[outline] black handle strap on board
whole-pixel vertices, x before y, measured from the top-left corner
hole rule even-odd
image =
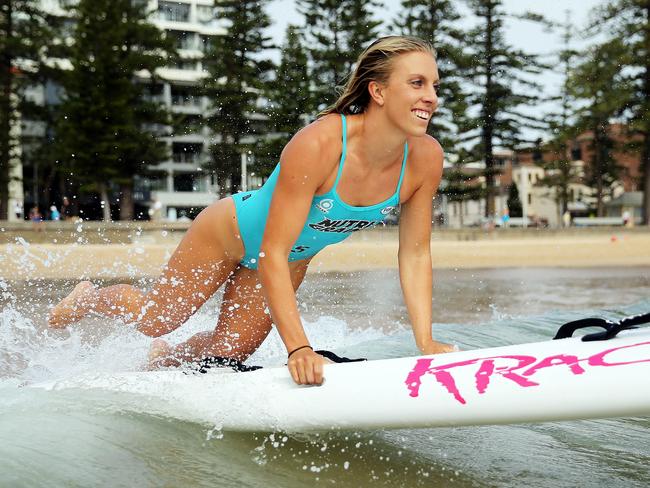
[[[192,364],[193,369],[200,373],[207,373],[210,368],[229,368],[237,372],[245,372],[254,371],[263,368],[260,366],[247,365],[237,359],[218,356],[210,356],[202,359],[197,363]]]
[[[345,363],[354,362],[367,361],[367,358],[356,358],[352,359],[347,357],[341,357],[330,351],[324,350],[316,350],[315,352],[320,355],[330,360],[335,363]]]
[[[191,369],[196,372],[201,373],[207,373],[210,368],[229,368],[237,372],[245,372],[254,371],[263,368],[260,366],[247,365],[242,362],[232,358],[216,356],[209,356],[211,357],[206,357],[197,362],[191,364]],[[335,363],[341,363],[365,361],[367,360],[364,358],[352,359],[345,357],[341,357],[330,351],[324,350],[317,350],[316,353],[321,355]]]
[[[601,341],[611,339],[617,335],[620,331],[637,328],[638,325],[650,323],[650,313],[647,313],[624,318],[618,321],[611,321],[601,318],[590,318],[582,319],[566,323],[559,328],[553,340],[569,338],[579,329],[590,327],[599,327],[605,329],[604,331],[587,334],[580,339],[583,341]]]

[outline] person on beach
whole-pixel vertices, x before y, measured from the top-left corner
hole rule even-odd
[[[55,205],[51,205],[50,208],[50,220],[55,221],[59,221],[61,217],[61,215],[56,206]]]
[[[32,227],[34,231],[38,232],[42,232],[44,229],[44,220],[42,215],[38,206],[31,207],[29,214],[29,218],[32,223]]]
[[[430,250],[432,202],[442,175],[443,152],[439,143],[425,132],[438,103],[439,79],[435,51],[428,43],[414,37],[390,36],[375,41],[359,57],[355,68],[336,103],[322,112],[317,120],[299,131],[284,148],[279,163],[263,187],[216,201],[197,216],[152,289],[148,293],[126,284],[97,288],[85,280],[49,312],[49,326],[60,329],[92,313],[136,324],[138,331],[155,338],[177,329],[225,283],[219,318],[215,330],[198,333],[176,347],[159,338],[152,343],[149,358],[151,368],[197,363],[213,356],[244,361],[259,347],[275,324],[288,352],[288,368],[296,384],[322,384],[324,357],[314,352],[301,322],[295,294],[314,255],[327,245],[341,241],[354,232],[379,224],[394,208],[401,204],[398,259],[401,284],[417,347],[424,355],[454,351],[454,347],[432,339],[432,266]]]

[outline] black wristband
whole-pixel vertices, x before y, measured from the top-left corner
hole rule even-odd
[[[288,359],[292,356],[291,355],[300,350],[306,348],[310,348],[313,352],[313,350],[312,346],[308,345],[303,345],[289,352],[287,357]]]

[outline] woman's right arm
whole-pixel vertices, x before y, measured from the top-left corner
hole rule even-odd
[[[325,145],[332,121],[322,120],[302,130],[291,140],[282,153],[280,172],[271,203],[267,222],[262,242],[258,268],[261,283],[274,322],[286,347],[289,352],[310,344],[303,327],[300,317],[288,263],[289,253],[304,227],[314,195],[333,169],[333,163],[328,165],[330,148]],[[309,348],[305,347],[292,354],[287,364],[293,379],[299,384],[322,384],[322,366],[325,360]]]

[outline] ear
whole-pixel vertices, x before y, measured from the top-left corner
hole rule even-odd
[[[373,100],[380,106],[384,106],[384,86],[378,82],[373,80],[369,82],[368,87],[368,91],[371,98]]]

